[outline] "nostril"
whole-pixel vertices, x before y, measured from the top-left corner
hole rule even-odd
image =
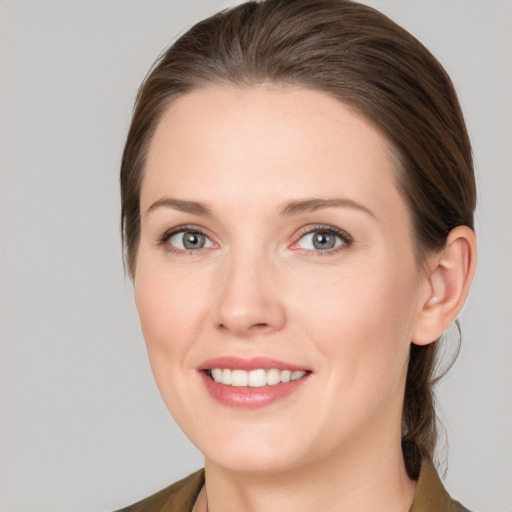
[[[269,328],[269,324],[267,323],[255,323],[249,327],[249,331],[260,331],[265,330]]]
[[[267,323],[261,322],[263,323],[255,323],[245,328],[244,330],[249,331],[259,331],[267,329],[271,326]],[[229,326],[224,323],[219,323],[218,325],[219,329],[224,330],[232,330]]]
[[[268,327],[268,324],[266,323],[257,323],[252,326],[251,327],[255,329]]]

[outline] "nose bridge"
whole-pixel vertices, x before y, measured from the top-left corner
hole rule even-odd
[[[222,263],[222,269],[218,275],[218,295],[215,320],[218,326],[238,336],[242,336],[257,332],[271,332],[283,327],[285,320],[285,312],[281,293],[278,287],[278,272],[272,257],[260,245],[251,243],[231,249]]]

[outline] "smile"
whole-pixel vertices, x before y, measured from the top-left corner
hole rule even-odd
[[[300,396],[300,389],[312,381],[313,369],[292,362],[263,357],[244,358],[229,356],[213,358],[203,362],[196,368],[208,394],[217,402],[230,408],[247,409],[256,409],[268,406],[276,402],[293,400],[293,396]]]
[[[248,371],[240,369],[218,368],[213,368],[207,371],[211,379],[216,382],[224,385],[238,387],[246,387],[257,388],[267,386],[274,386],[282,383],[286,383],[300,379],[305,376],[307,372],[303,370],[298,371],[282,370],[276,368],[266,369],[256,369]]]

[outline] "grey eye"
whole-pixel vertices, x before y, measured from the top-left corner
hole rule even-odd
[[[315,233],[313,236],[313,246],[317,249],[321,250],[334,248],[336,243],[336,236],[331,234],[323,233]]]
[[[313,231],[302,236],[297,245],[302,249],[323,251],[321,250],[329,250],[340,246],[343,242],[340,236],[330,232],[324,231]]]
[[[201,249],[207,247],[212,247],[213,244],[209,238],[204,234],[200,232],[196,231],[181,231],[176,233],[169,238],[169,243],[174,247],[178,249],[185,250],[190,250]]]

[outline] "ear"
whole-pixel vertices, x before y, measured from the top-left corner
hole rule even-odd
[[[444,249],[430,258],[427,279],[427,286],[422,308],[418,315],[413,331],[412,342],[418,345],[426,345],[438,339],[457,317],[465,302],[476,267],[476,244],[474,231],[465,226],[458,226],[450,232]]]

